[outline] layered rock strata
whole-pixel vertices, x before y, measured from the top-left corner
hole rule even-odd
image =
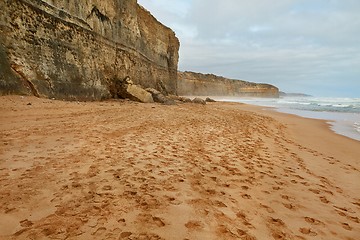
[[[237,96],[266,97],[279,97],[279,90],[277,87],[267,84],[255,83],[239,80],[230,79],[218,76],[211,74],[205,74],[190,72],[178,72],[178,94],[181,95],[208,96]]]
[[[94,100],[111,97],[111,87],[115,81],[130,78],[134,83],[145,88],[150,87],[165,93],[176,94],[178,56],[179,42],[173,31],[160,23],[147,11],[137,4],[137,0],[81,0],[77,1],[61,0],[1,0],[0,5],[1,12],[0,17],[0,94],[32,94],[37,96],[63,99]]]

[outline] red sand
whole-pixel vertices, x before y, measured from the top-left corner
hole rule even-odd
[[[9,96],[0,98],[0,239],[222,239],[359,239],[360,232],[360,142],[332,133],[324,121],[305,119],[290,115],[282,114],[243,104],[227,103],[212,103],[205,106],[193,104],[181,104],[174,106],[113,101],[87,103],[65,102],[30,97]]]

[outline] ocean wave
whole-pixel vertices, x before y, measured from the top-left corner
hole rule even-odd
[[[360,98],[331,98],[309,97],[283,97],[278,99],[270,98],[269,99],[265,98],[261,99],[257,98],[245,99],[241,98],[234,101],[237,101],[264,106],[273,107],[277,107],[293,109],[298,110],[305,110],[319,112],[337,112],[360,113]]]
[[[288,99],[284,98],[278,101],[281,106],[286,107],[293,109],[303,110],[316,111],[342,112],[360,113],[360,98],[290,98]]]
[[[355,121],[354,126],[356,130],[356,131],[360,133],[360,122],[356,122]]]
[[[351,105],[337,104],[331,106],[333,107],[348,108],[352,108],[355,106]]]
[[[320,102],[337,103],[347,103],[356,102],[360,103],[360,98],[330,98],[326,97],[322,98],[316,97],[312,97],[314,98],[308,98],[311,99],[311,100],[316,102]]]
[[[304,102],[290,101],[279,101],[279,103],[284,104],[296,104],[305,105],[309,105],[312,104],[308,102]]]

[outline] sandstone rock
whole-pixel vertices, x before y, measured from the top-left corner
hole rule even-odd
[[[187,103],[191,103],[193,101],[189,98],[180,96],[173,95],[169,95],[169,97],[176,101]]]
[[[137,101],[145,103],[153,103],[154,101],[151,94],[142,88],[140,86],[131,84],[127,84],[124,89],[125,91],[125,97],[131,99],[129,100]]]
[[[274,86],[267,84],[260,84],[239,80],[230,79],[215,75],[211,74],[205,74],[190,72],[178,72],[178,80],[177,84],[178,88],[178,94],[181,95],[209,96],[243,96],[266,97],[279,97],[279,89]]]
[[[200,98],[194,98],[192,101],[192,103],[200,104],[205,105],[206,105],[206,104],[205,100],[204,100]]]
[[[182,102],[186,103],[190,103],[193,101],[191,99],[186,97],[182,97],[181,100]]]
[[[161,92],[153,88],[146,88],[145,90],[152,94],[152,95],[157,96],[161,95],[164,96]]]
[[[160,103],[167,105],[174,105],[175,103],[175,101],[174,100],[170,98],[165,96],[159,91],[155,89],[151,88],[147,88],[146,91],[147,91],[151,94],[154,101]]]
[[[122,79],[128,76],[133,80],[135,85],[160,89],[169,93],[176,94],[176,86],[179,42],[173,31],[160,23],[146,10],[138,4],[136,0],[119,1],[115,0],[81,0],[77,1],[61,0],[7,0],[0,2],[0,94],[29,94],[58,99],[79,100],[90,100],[108,98],[113,95],[112,91],[113,79]]]
[[[155,102],[163,103],[166,102],[167,99],[166,98],[161,92],[155,89],[151,88],[146,88],[148,89],[144,89],[151,94]]]
[[[204,100],[207,102],[217,102],[215,100],[208,97]]]
[[[133,83],[128,76],[124,79],[120,80],[114,80],[112,84],[111,83],[110,91],[113,98],[129,99],[133,101],[136,101],[146,103],[150,103],[154,102],[152,96],[148,91],[144,90],[141,86],[133,84]]]

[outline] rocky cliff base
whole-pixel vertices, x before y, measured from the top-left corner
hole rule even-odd
[[[112,97],[111,92],[111,86],[117,81],[129,78],[136,84],[146,88],[151,87],[165,93],[176,93],[176,84],[179,42],[173,31],[160,23],[147,11],[137,4],[136,0],[119,1],[113,0],[83,0],[79,1],[57,0],[1,0],[0,5],[1,12],[0,17],[0,94],[24,94],[36,96],[70,100],[95,100]]]

